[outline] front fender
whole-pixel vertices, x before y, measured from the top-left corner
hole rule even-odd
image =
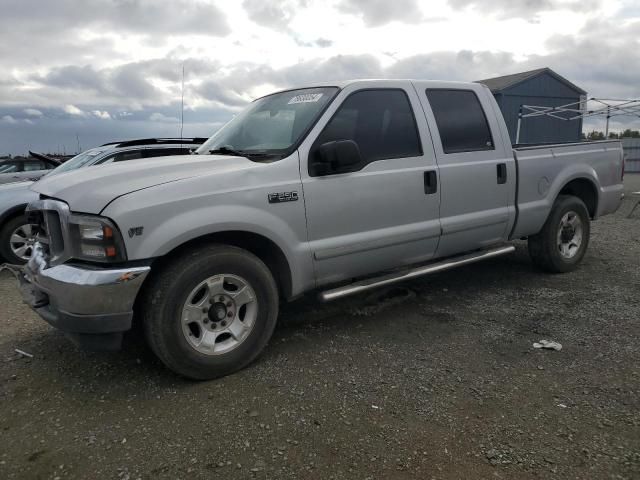
[[[152,193],[147,191],[139,192],[113,202],[103,213],[114,221],[122,231],[129,260],[140,260],[160,257],[188,242],[212,234],[228,232],[245,232],[259,235],[268,239],[280,248],[290,266],[293,296],[314,286],[313,264],[306,237],[306,225],[303,201],[268,204],[266,191],[251,191],[247,190],[164,202],[142,198]]]

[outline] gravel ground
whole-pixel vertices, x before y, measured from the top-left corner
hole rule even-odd
[[[618,213],[594,223],[591,247],[580,270],[568,275],[547,275],[533,269],[522,241],[513,255],[425,278],[397,287],[324,306],[308,298],[283,307],[282,320],[265,354],[250,368],[215,382],[193,383],[176,377],[162,367],[139,339],[132,339],[123,353],[95,354],[80,352],[21,303],[13,278],[0,273],[0,478],[222,478],[396,479],[493,478],[640,479],[640,301],[640,210],[633,219],[625,218],[633,203],[627,198]],[[535,350],[531,344],[542,339],[557,340],[564,346],[561,351]],[[626,175],[627,192],[640,190],[640,176]],[[15,353],[15,348],[34,354],[31,360]]]

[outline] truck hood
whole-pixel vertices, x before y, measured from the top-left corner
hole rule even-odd
[[[187,155],[185,156],[157,157],[144,160],[134,160],[85,168],[45,177],[32,185],[31,190],[44,195],[65,201],[72,211],[98,214],[114,199],[132,192],[189,178],[249,168],[257,164],[243,157],[212,155]]]

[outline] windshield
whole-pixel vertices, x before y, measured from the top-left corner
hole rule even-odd
[[[330,101],[337,90],[335,87],[302,89],[278,93],[261,98],[253,102],[217,132],[195,152],[199,154],[206,154],[211,152],[236,154],[280,156],[286,154],[291,147],[295,145],[315,121],[324,108]]]
[[[70,159],[50,172],[49,175],[65,172],[77,169],[85,166],[92,165],[96,159],[96,157],[108,149],[97,149],[92,149],[81,153]]]

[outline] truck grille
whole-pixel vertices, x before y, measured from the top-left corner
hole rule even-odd
[[[36,241],[40,243],[47,262],[51,265],[62,263],[67,259],[65,253],[65,238],[66,234],[64,226],[66,225],[69,214],[69,208],[64,202],[48,199],[42,199],[28,204],[27,211],[28,220],[34,227]]]

